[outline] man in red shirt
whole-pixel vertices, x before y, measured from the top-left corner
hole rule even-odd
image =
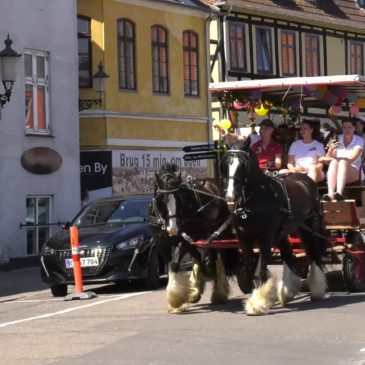
[[[264,170],[268,170],[272,171],[280,169],[282,164],[283,148],[280,144],[273,140],[272,136],[274,131],[274,125],[272,121],[268,119],[264,119],[260,124],[260,130],[261,140],[258,141],[251,146],[252,150],[256,153],[258,160],[260,168]]]

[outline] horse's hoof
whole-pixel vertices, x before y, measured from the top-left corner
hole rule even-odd
[[[177,308],[173,307],[169,304],[167,310],[169,314],[176,314],[186,312],[189,306],[186,303]]]
[[[189,303],[194,304],[198,303],[200,301],[201,297],[201,296],[198,292],[197,294],[191,295],[189,301]]]
[[[220,295],[214,295],[214,293],[211,297],[211,303],[215,305],[226,304],[228,302],[228,298],[226,296]]]
[[[288,303],[293,300],[298,292],[297,288],[287,288],[281,280],[278,285],[278,299],[281,305],[284,306]]]
[[[259,306],[255,306],[250,299],[248,299],[245,304],[245,309],[246,315],[251,316],[258,316],[263,315],[267,313],[267,309],[264,308]]]

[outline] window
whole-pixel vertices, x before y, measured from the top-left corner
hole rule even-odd
[[[244,24],[239,22],[229,22],[229,43],[230,65],[230,69],[233,71],[247,71],[246,61],[246,57],[245,38]]]
[[[49,126],[49,105],[48,82],[48,53],[39,51],[25,50],[24,53],[25,79],[25,123],[27,132],[38,133],[50,133]]]
[[[295,34],[290,32],[282,31],[281,36],[281,49],[282,71],[282,76],[292,76],[296,75],[296,59],[295,54],[296,50],[295,41]]]
[[[126,19],[117,20],[118,53],[118,63],[119,89],[134,90],[136,89],[136,78],[135,51],[135,28],[134,24],[130,21]]]
[[[363,69],[363,44],[361,43],[354,42],[350,42],[350,74],[358,74],[362,75],[364,70]]]
[[[357,2],[359,6],[359,7],[364,8],[365,8],[365,0],[357,0]]]
[[[191,96],[199,96],[199,83],[198,60],[198,35],[191,31],[183,31],[183,52],[184,74],[184,95]]]
[[[256,28],[256,54],[257,72],[259,73],[272,74],[273,70],[272,59],[271,36],[271,31],[267,28]]]
[[[79,16],[77,19],[78,43],[78,53],[79,75],[79,87],[89,88],[92,87],[92,75],[91,44],[91,22],[89,18]]]
[[[306,76],[318,76],[320,75],[319,56],[319,37],[312,35],[307,34],[306,36],[305,34],[305,52],[306,72]]]
[[[43,196],[39,197],[26,197],[26,209],[27,215],[26,219],[27,227],[27,255],[34,255],[39,254],[42,246],[45,241],[49,238],[50,234],[49,230],[50,216],[50,209],[51,197],[47,196]]]
[[[152,74],[153,92],[158,93],[168,93],[168,54],[167,31],[162,27],[157,25],[151,26],[152,58]]]

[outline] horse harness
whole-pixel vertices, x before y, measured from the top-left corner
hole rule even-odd
[[[171,194],[175,193],[184,188],[191,190],[194,194],[196,200],[200,206],[198,210],[191,215],[190,215],[188,219],[183,220],[182,223],[186,223],[187,221],[191,220],[194,215],[200,213],[205,209],[217,199],[226,200],[218,195],[216,195],[196,189],[192,183],[188,182],[189,183],[183,183],[179,186],[175,188],[168,189],[164,189],[158,188],[156,191],[156,195],[152,199],[153,212],[155,213],[155,216],[151,215],[149,217],[149,224],[156,227],[160,227],[162,230],[166,230],[167,226],[166,220],[164,219],[162,214],[158,207],[157,200],[157,196],[160,194]],[[200,196],[200,194],[212,197],[213,198],[203,205]],[[172,215],[167,215],[166,219],[176,218],[177,214]],[[173,175],[168,173],[162,176],[162,178],[166,175]]]
[[[285,184],[283,179],[276,172],[272,172],[265,170],[264,174],[265,180],[265,184],[267,184],[272,192],[277,205],[278,210],[287,215],[288,219],[292,218],[292,212],[291,201]],[[242,219],[247,219],[252,212],[250,208],[248,208],[248,198],[245,193],[245,189],[242,189],[242,193],[243,207],[237,208],[235,214]],[[232,153],[237,155],[240,154],[244,156],[246,161],[250,156],[249,152],[241,150],[231,150],[227,153]],[[248,176],[245,176],[242,183],[243,186],[247,184]],[[261,187],[260,183],[252,193],[253,194]],[[275,187],[278,186],[282,194],[282,198],[280,195]],[[235,176],[230,176],[229,174],[228,179],[239,179]],[[283,201],[285,202],[283,205]]]

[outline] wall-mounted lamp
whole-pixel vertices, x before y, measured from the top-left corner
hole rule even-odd
[[[8,34],[7,38],[4,42],[6,47],[0,52],[0,76],[5,90],[5,94],[0,94],[0,106],[3,107],[6,103],[10,101],[10,99],[12,92],[12,88],[15,81],[17,68],[17,64],[21,55],[11,48],[12,43],[13,43]]]
[[[90,108],[93,104],[97,105],[102,106],[102,94],[105,93],[106,87],[106,82],[109,75],[107,75],[104,71],[104,67],[101,61],[100,60],[100,64],[98,66],[98,71],[94,74],[93,79],[93,84],[97,93],[99,93],[99,99],[82,99],[84,100],[79,99],[79,111],[85,110]]]

